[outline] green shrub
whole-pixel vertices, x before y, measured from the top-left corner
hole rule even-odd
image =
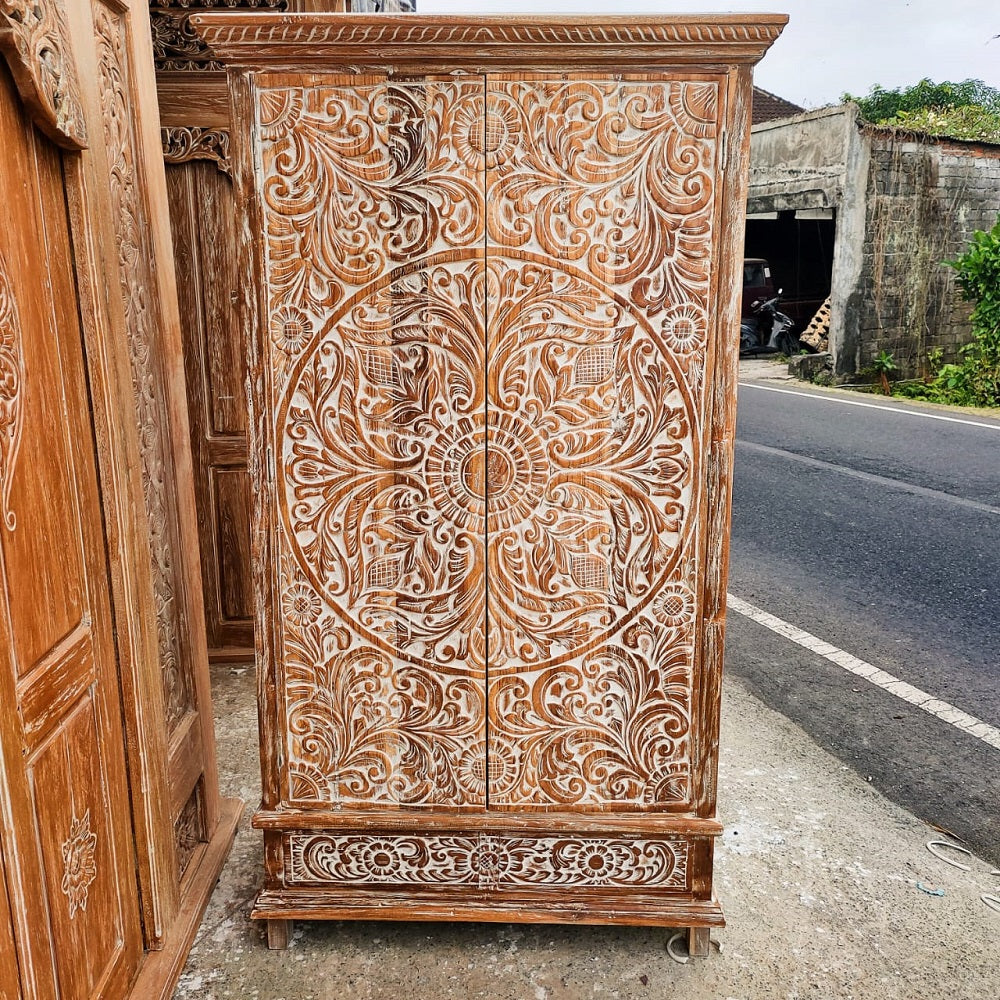
[[[975,232],[965,253],[946,264],[956,271],[958,284],[965,300],[976,303],[971,315],[973,341],[960,349],[960,361],[954,364],[941,364],[941,351],[929,354],[932,377],[924,383],[908,383],[892,388],[895,395],[961,405],[1000,407],[1000,217],[992,230]]]
[[[870,123],[898,127],[925,133],[975,141],[1000,142],[1000,91],[979,80],[967,80],[959,83],[947,82],[937,83],[925,78],[912,86],[887,90],[876,84],[865,97],[846,93],[840,96],[842,101],[854,101],[858,106],[862,117]]]

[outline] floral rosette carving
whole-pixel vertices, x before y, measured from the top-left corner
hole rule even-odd
[[[64,868],[60,886],[63,893],[67,896],[70,918],[74,917],[78,910],[86,910],[90,886],[97,877],[96,855],[97,835],[90,830],[90,814],[88,809],[82,819],[72,818],[69,836],[61,847]]]

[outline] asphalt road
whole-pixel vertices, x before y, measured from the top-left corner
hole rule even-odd
[[[852,406],[839,394],[825,394],[797,386],[741,382],[739,400],[729,593],[907,682],[996,728],[1000,723],[1000,420],[947,411],[954,421],[929,418],[930,410],[893,400],[885,405]],[[891,799],[962,840],[979,855],[1000,866],[1000,751],[738,613],[728,615],[726,669]]]

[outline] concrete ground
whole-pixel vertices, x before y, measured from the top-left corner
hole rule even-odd
[[[766,356],[741,358],[739,364],[739,381],[763,381],[796,383],[797,379],[788,373],[788,361],[775,361],[772,357]]]
[[[968,873],[939,861],[925,845],[941,835],[880,796],[862,779],[812,743],[801,730],[757,701],[731,676],[724,687],[719,813],[727,829],[717,848],[716,885],[729,925],[712,933],[712,956],[679,965],[664,949],[669,932],[656,929],[525,925],[315,922],[297,924],[287,952],[268,952],[260,927],[247,919],[261,870],[261,838],[248,824],[259,795],[253,669],[223,665],[215,667],[214,685],[221,778],[225,793],[244,798],[249,806],[174,998],[262,1000],[337,1000],[344,998],[547,1000],[686,997],[690,1000],[939,1000],[990,1000],[1000,995],[1000,914],[981,901],[981,894],[1000,894],[1000,879],[983,860],[965,857]]]

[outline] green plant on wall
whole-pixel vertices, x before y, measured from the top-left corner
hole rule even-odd
[[[840,100],[856,102],[863,118],[870,123],[968,140],[1000,142],[1000,91],[979,80],[935,83],[927,78],[911,86],[889,90],[875,84],[865,97],[843,93]]]
[[[940,365],[940,353],[929,359],[935,376],[929,382],[898,387],[897,394],[949,403],[987,407],[1000,407],[1000,217],[991,231],[975,231],[965,253],[946,264],[956,271],[958,284],[965,300],[975,303],[971,316],[973,341],[960,349],[960,361],[955,364]]]

